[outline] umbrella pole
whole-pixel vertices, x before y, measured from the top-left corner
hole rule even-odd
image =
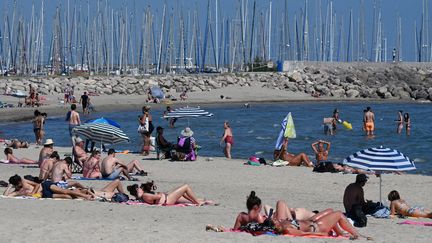
[[[380,179],[379,194],[380,194],[379,197],[379,201],[382,205],[382,196],[381,198],[382,194],[382,174],[380,174],[379,181]]]

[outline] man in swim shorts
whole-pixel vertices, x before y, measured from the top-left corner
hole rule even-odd
[[[129,175],[129,173],[133,171],[135,168],[138,172],[137,175],[147,175],[147,174],[141,167],[141,166],[137,160],[134,160],[130,162],[130,163],[126,165],[120,161],[120,160],[115,157],[115,150],[113,149],[109,149],[108,152],[108,157],[104,158],[101,164],[101,173],[103,178],[112,180],[117,179],[121,176],[119,175],[123,175],[130,180],[137,180]]]
[[[369,106],[368,108],[367,106],[365,114],[364,115],[365,129],[367,137],[368,136],[373,136],[374,134],[374,120],[375,122],[374,114]]]

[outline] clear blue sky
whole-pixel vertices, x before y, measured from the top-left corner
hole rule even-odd
[[[405,60],[414,60],[414,21],[416,20],[419,28],[421,20],[422,0],[380,0],[383,15],[384,33],[388,39],[388,48],[389,52],[388,57],[391,57],[391,49],[395,47],[396,39],[396,21],[398,12],[402,17],[403,47],[404,51],[403,55]],[[123,6],[127,6],[130,12],[135,10],[138,16],[141,16],[143,9],[147,6],[151,4],[153,11],[156,15],[161,14],[164,1],[170,9],[187,11],[188,10],[197,10],[204,23],[206,15],[206,10],[207,0],[98,0],[89,0],[92,13],[96,10],[97,2],[105,3],[106,2],[115,9],[120,11]],[[348,22],[349,10],[353,10],[355,23],[359,15],[360,0],[334,0],[333,3],[335,11],[338,17],[343,16],[346,21],[345,26],[348,26]],[[61,6],[66,10],[68,0],[45,0],[45,8],[46,21],[52,21],[57,6]],[[238,8],[240,0],[220,0],[221,16],[225,16],[234,17]],[[30,18],[32,2],[34,2],[38,13],[42,0],[17,0],[18,5],[18,9],[21,15]],[[372,38],[371,33],[373,6],[374,0],[365,0],[367,42],[369,46]],[[288,0],[290,23],[292,26],[295,13],[299,14],[301,8],[304,8],[305,0]],[[280,19],[283,13],[285,0],[272,0],[273,6],[273,23]],[[2,11],[0,9],[0,17],[3,24],[3,16],[8,12],[11,16],[13,0],[0,0],[0,4]],[[316,8],[318,0],[308,0],[308,2],[311,25],[315,22]],[[265,11],[268,8],[270,0],[257,0],[257,9]],[[74,3],[81,4],[84,9],[86,9],[88,0],[69,0],[70,8],[72,12]],[[252,10],[253,0],[248,0],[250,9]],[[324,9],[327,4],[328,0],[322,0]],[[52,25],[46,24],[47,31],[50,31]],[[214,12],[214,4],[215,0],[211,0],[211,4]],[[322,13],[325,15],[325,8]],[[370,46],[367,51],[370,52]]]

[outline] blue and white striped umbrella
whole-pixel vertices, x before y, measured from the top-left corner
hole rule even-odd
[[[351,155],[344,160],[342,163],[351,167],[378,172],[387,172],[406,171],[415,170],[416,168],[413,161],[412,161],[406,156],[400,152],[394,149],[387,148],[381,147],[376,148],[371,148],[359,151]]]
[[[344,159],[343,164],[347,165],[351,167],[375,172],[379,174],[383,172],[397,172],[415,170],[416,168],[414,162],[412,161],[406,156],[397,150],[388,148],[386,148],[382,147],[365,149],[355,153]],[[380,180],[379,197],[381,203],[382,193],[382,176],[379,176]]]
[[[182,118],[201,117],[211,117],[214,115],[204,110],[199,107],[182,107],[184,108],[179,108],[167,113],[167,114],[164,115],[163,118]]]
[[[85,137],[92,141],[96,142],[100,142],[106,144],[116,144],[122,142],[129,142],[129,138],[121,129],[106,123],[88,123],[75,127],[73,130],[73,134]]]

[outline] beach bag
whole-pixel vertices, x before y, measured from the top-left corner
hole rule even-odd
[[[137,133],[145,133],[149,132],[149,122],[147,117],[145,120],[145,123],[144,124],[140,124],[138,127],[137,131],[139,132]]]
[[[376,211],[372,214],[373,217],[378,218],[390,218],[390,209],[388,207],[384,206],[379,206],[381,207],[377,207]]]
[[[127,194],[121,193],[115,193],[111,199],[112,202],[122,203],[123,202],[127,202],[129,200],[129,196]]]
[[[333,173],[338,172],[334,167],[332,163],[330,162],[321,162],[318,166],[314,167],[313,172],[322,173],[326,172],[330,172]]]

